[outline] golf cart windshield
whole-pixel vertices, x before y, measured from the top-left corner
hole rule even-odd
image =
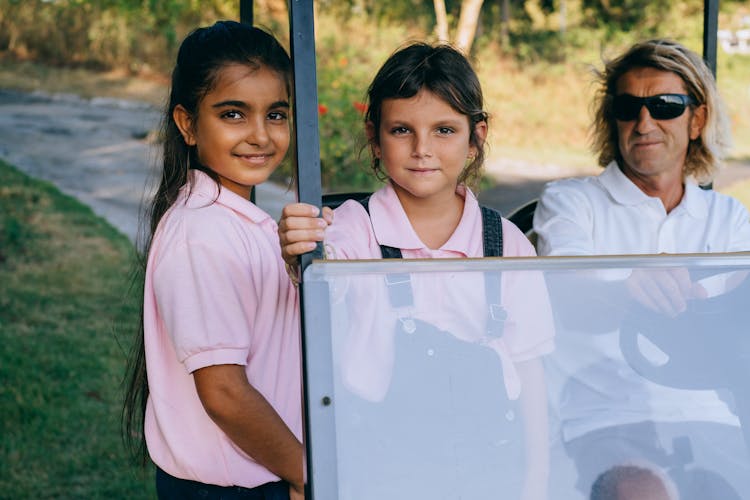
[[[305,271],[304,288],[309,445],[314,498],[336,499],[429,498],[543,498],[566,499],[611,498],[606,492],[635,487],[639,498],[750,498],[748,444],[750,338],[747,334],[750,312],[750,255],[715,255],[578,258],[436,260],[316,261]],[[671,276],[687,277],[692,291],[683,304],[673,297],[659,302],[651,285]]]

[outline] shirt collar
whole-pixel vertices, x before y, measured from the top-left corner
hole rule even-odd
[[[404,250],[429,250],[415,232],[401,204],[395,191],[390,183],[370,196],[369,207],[370,217],[376,239],[380,245],[390,246]],[[462,216],[456,229],[449,239],[440,249],[461,253],[468,257],[475,255],[467,255],[466,241],[479,241],[474,237],[476,232],[475,221],[475,216],[479,211],[478,203],[473,193],[467,188],[459,185],[456,192],[464,198],[464,208]]]
[[[635,205],[647,202],[654,198],[649,196],[634,184],[622,171],[616,162],[612,161],[599,176],[599,180],[605,189],[617,203],[624,205]],[[701,193],[701,189],[688,179],[685,183],[685,188],[683,196],[680,202],[674,210],[684,210],[693,217],[704,218],[707,208],[706,202]]]
[[[186,203],[190,204],[190,198],[200,199],[200,204],[215,202],[227,207],[240,214],[246,217],[255,223],[259,224],[271,218],[270,215],[248,200],[242,197],[225,187],[219,187],[215,181],[206,173],[202,171],[193,169],[190,172],[188,183],[190,190],[190,197]]]
[[[702,188],[690,181],[685,181],[685,190],[683,198],[677,208],[682,207],[692,216],[699,219],[703,219],[707,218],[708,204]]]
[[[601,184],[617,203],[624,205],[634,205],[646,202],[651,198],[647,195],[630,180],[621,170],[616,162],[612,161],[598,177]]]

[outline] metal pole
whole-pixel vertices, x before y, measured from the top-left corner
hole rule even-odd
[[[309,312],[305,310],[305,292],[308,286],[303,282],[300,287],[301,345],[303,364],[304,439],[306,450],[306,498],[313,500],[316,493],[321,499],[336,498],[336,488],[335,461],[335,426],[331,398],[333,385],[328,298],[329,294],[326,283],[314,282],[309,284],[310,297],[315,304]],[[290,45],[294,75],[293,101],[295,121],[297,187],[298,201],[321,207],[322,201],[315,46],[313,0],[290,0],[288,5],[290,22]],[[323,257],[322,244],[318,244],[314,251],[299,257],[300,268],[303,272],[314,259]],[[323,333],[314,339],[308,338],[312,331]],[[328,388],[321,392],[312,387],[320,389],[321,385]],[[305,328],[309,321],[313,328]]]
[[[290,0],[289,5],[290,27],[290,43],[294,72],[294,103],[297,179],[298,201],[321,207],[322,198],[318,118],[318,106],[315,51],[313,0]],[[322,258],[322,247],[320,243],[315,250],[300,257],[301,270],[304,271],[314,258]]]
[[[252,26],[254,19],[253,12],[253,0],[240,0],[240,22]],[[250,193],[250,201],[255,204],[256,201],[256,191],[254,186]]]
[[[703,46],[703,58],[716,80],[717,78],[717,40],[718,22],[719,0],[704,0]],[[704,187],[704,189],[713,189],[713,181]]]
[[[703,36],[703,58],[716,79],[717,73],[717,40],[718,22],[719,0],[704,0],[704,13]]]
[[[253,0],[240,0],[240,22],[244,24],[253,25],[254,21],[253,10]]]

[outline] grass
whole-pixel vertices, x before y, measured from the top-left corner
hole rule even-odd
[[[138,317],[139,298],[128,287],[134,256],[133,244],[81,203],[59,192],[53,185],[32,179],[0,161],[0,321],[0,464],[0,498],[153,498],[152,477],[129,463],[121,442],[119,427],[123,376],[133,319]]]

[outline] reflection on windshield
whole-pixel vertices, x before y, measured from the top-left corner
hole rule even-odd
[[[320,464],[313,491],[321,484],[334,485],[321,498],[358,499],[670,499],[750,499],[750,439],[742,430],[750,428],[750,411],[747,369],[750,364],[750,337],[744,333],[750,323],[750,257],[701,258],[688,256],[667,258],[490,259],[432,262],[398,261],[314,263],[307,271],[305,284],[306,336],[320,342],[307,358],[313,469],[317,459],[335,457],[336,467]],[[323,408],[313,404],[326,398],[334,404]]]

